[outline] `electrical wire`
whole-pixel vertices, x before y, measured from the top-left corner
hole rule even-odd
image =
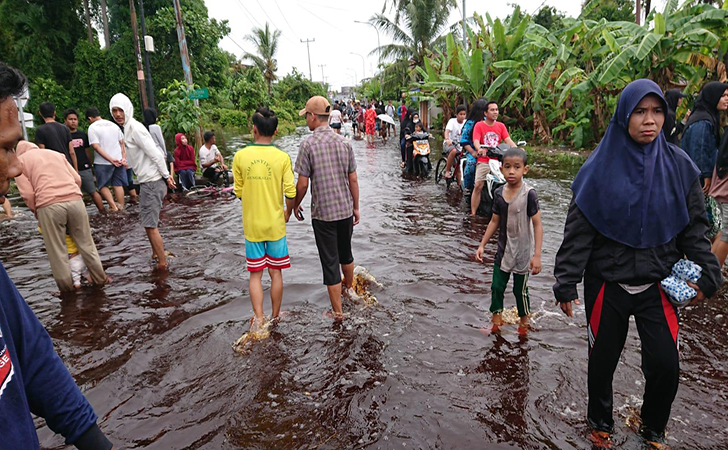
[[[276,6],[281,14],[281,15],[291,31],[292,31],[296,38],[300,40],[300,37],[295,31],[291,25],[288,21],[285,15],[278,4],[277,0],[273,0]]]
[[[244,13],[250,22],[253,23],[253,20],[259,27],[263,28],[263,26],[257,20],[253,14],[248,10],[240,0],[236,0],[237,4],[241,7]]]
[[[346,33],[344,31],[340,29],[336,26],[325,20],[320,17],[312,12],[307,8],[301,4],[299,2],[298,6],[307,12],[315,18],[328,25],[329,26],[342,33]]]

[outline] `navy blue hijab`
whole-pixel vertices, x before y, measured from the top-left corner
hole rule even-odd
[[[622,92],[616,110],[605,135],[593,153],[580,170],[572,185],[575,203],[598,232],[608,238],[633,248],[641,249],[654,247],[667,243],[679,234],[689,224],[689,214],[686,199],[688,192],[699,175],[698,169],[683,150],[668,142],[661,130],[655,140],[645,145],[638,144],[630,136],[628,126],[631,113],[645,96],[653,94],[660,98],[666,113],[666,103],[661,90],[657,84],[647,79],[640,79],[629,84]]]

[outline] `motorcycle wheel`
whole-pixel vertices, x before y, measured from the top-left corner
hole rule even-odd
[[[421,160],[420,163],[420,175],[427,177],[429,174],[428,164],[423,160]]]
[[[435,175],[435,184],[439,184],[442,179],[445,179],[445,170],[447,163],[447,162],[446,158],[440,158],[436,166]],[[449,187],[449,182],[448,185]]]

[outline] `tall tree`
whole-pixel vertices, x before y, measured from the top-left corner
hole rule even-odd
[[[271,83],[277,79],[275,73],[277,70],[277,61],[275,57],[278,47],[278,40],[281,34],[280,30],[271,31],[267,22],[266,23],[264,29],[257,28],[253,28],[252,33],[245,36],[245,39],[253,44],[256,48],[256,54],[246,52],[243,57],[250,60],[261,70],[268,85],[268,94],[271,95]]]
[[[89,43],[93,43],[93,28],[91,22],[91,16],[89,8],[89,0],[83,0],[83,4],[84,16],[88,33],[88,37]]]
[[[100,0],[101,13],[103,28],[104,36],[105,48],[110,48],[111,43],[110,38],[108,18],[108,14],[106,0]]]

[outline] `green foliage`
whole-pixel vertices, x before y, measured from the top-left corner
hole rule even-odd
[[[55,105],[57,117],[62,121],[62,114],[64,109],[74,106],[68,91],[52,79],[44,78],[39,77],[33,80],[30,85],[31,97],[28,103],[26,112],[34,113],[37,118],[36,123],[43,123],[39,113],[39,107],[41,102],[48,101]]]
[[[294,106],[296,112],[304,107],[306,102],[310,97],[318,95],[326,97],[327,93],[325,88],[321,84],[310,81],[301,73],[294,68],[292,72],[279,80],[275,86],[273,94],[276,102],[280,99],[290,100]]]
[[[161,100],[159,104],[160,110],[160,120],[163,131],[168,135],[172,135],[180,132],[189,134],[195,130],[199,125],[199,118],[200,110],[189,97],[192,89],[187,86],[184,81],[175,80],[166,87],[160,90],[160,94]]]
[[[261,106],[267,106],[269,103],[269,98],[267,94],[267,85],[262,73],[257,67],[250,67],[242,71],[238,76],[237,80],[233,82],[231,90],[231,98],[233,105],[237,108],[244,110],[254,110]]]
[[[634,12],[635,10],[635,4],[633,0],[586,0],[582,10],[582,19],[597,20],[605,19],[608,21],[630,21],[634,22],[635,18]]]
[[[267,22],[263,29],[257,28],[253,28],[252,33],[244,37],[255,46],[257,54],[246,52],[243,58],[251,60],[262,73],[266,81],[268,89],[268,95],[271,95],[271,83],[277,79],[275,73],[277,70],[277,61],[275,57],[278,47],[278,41],[281,34],[280,30],[271,31]]]
[[[248,131],[250,127],[250,120],[251,114],[247,111],[243,111],[228,109],[219,109],[218,112],[219,116],[218,123],[223,127],[227,129],[235,129]]]
[[[564,14],[556,10],[556,8],[548,6],[543,6],[533,18],[534,23],[542,26],[550,31],[554,31],[563,27],[565,18]]]
[[[631,81],[640,78],[651,78],[665,90],[687,83],[687,93],[696,93],[705,80],[725,76],[725,61],[728,50],[728,10],[721,10],[709,5],[685,3],[678,8],[676,0],[670,0],[661,13],[652,11],[645,25],[636,25],[633,20],[617,20],[563,19],[563,26],[547,28],[541,14],[540,23],[516,8],[505,21],[474,15],[473,22],[479,25],[479,30],[471,36],[471,45],[467,50],[449,34],[446,39],[446,51],[433,51],[416,70],[424,83],[415,85],[428,97],[435,100],[447,115],[462,97],[470,102],[480,96],[500,102],[504,121],[519,128],[532,130],[531,142],[567,141],[578,148],[593,145],[605,131],[620,92]],[[610,3],[595,0],[585,6],[583,16],[589,16]]]

